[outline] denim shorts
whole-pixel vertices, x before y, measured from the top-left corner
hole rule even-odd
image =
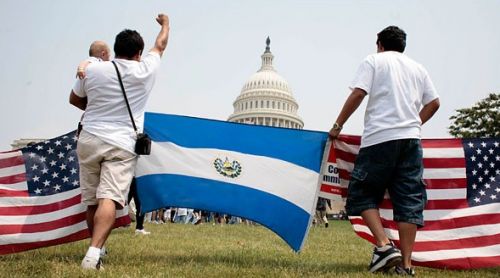
[[[393,220],[397,222],[403,222],[415,224],[419,227],[424,226],[423,212],[427,199],[425,184],[422,178],[423,171],[422,156],[422,147],[419,139],[399,139],[361,148],[355,162],[354,168],[351,175],[346,203],[346,212],[352,216],[358,216],[366,209],[377,209],[384,198],[387,189],[393,206]]]

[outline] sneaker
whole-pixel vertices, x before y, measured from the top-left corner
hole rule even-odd
[[[135,232],[136,236],[137,234],[148,235],[151,233],[149,232],[144,229],[136,229]]]
[[[395,273],[398,275],[402,275],[415,276],[415,272],[414,268],[404,268],[403,266],[399,265],[395,267]]]
[[[103,246],[100,251],[100,258],[106,257],[108,253],[106,248],[104,247],[106,246]]]
[[[376,272],[380,271],[384,272],[395,266],[400,264],[402,261],[402,256],[400,250],[395,247],[392,242],[382,247],[376,247],[374,248],[372,260],[368,270],[371,272]]]
[[[85,256],[83,260],[82,259],[81,267],[84,269],[103,270],[102,263],[101,259],[97,259],[86,256]]]

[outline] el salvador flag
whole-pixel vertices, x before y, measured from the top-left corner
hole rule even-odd
[[[143,212],[150,211],[168,206],[193,208],[239,216],[256,222],[267,227],[279,235],[296,251],[300,251],[306,237],[311,220],[314,215],[319,183],[321,162],[328,135],[324,132],[319,132],[241,124],[182,116],[151,113],[145,113],[145,132],[153,139],[151,155],[139,157],[136,173],[138,190]]]

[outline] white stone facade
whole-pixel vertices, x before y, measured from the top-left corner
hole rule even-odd
[[[269,46],[270,42],[269,37],[266,42],[267,44],[266,51],[261,55],[262,62],[262,66],[259,71],[252,75],[244,85],[239,95],[233,104],[234,111],[227,121],[242,123],[289,128],[302,129],[304,125],[303,120],[297,115],[298,104],[294,98],[290,87],[285,79],[279,75],[273,67],[272,62],[274,57],[270,50]]]

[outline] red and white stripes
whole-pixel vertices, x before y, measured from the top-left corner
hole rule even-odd
[[[427,185],[428,202],[424,212],[425,227],[418,231],[412,257],[414,264],[429,267],[456,269],[463,269],[500,266],[500,203],[494,203],[473,207],[469,207],[467,200],[467,182],[465,157],[461,139],[423,139],[422,143],[423,147],[424,179]],[[329,157],[335,157],[336,161],[329,160],[329,163],[336,163],[339,170],[341,195],[345,197],[346,190],[358,151],[361,137],[353,136],[344,136],[334,142]],[[385,230],[391,239],[398,243],[399,239],[396,225],[392,219],[391,203],[388,197],[380,204],[380,212]],[[361,237],[373,242],[373,237],[368,228],[360,217],[351,217],[350,220],[356,233]]]

